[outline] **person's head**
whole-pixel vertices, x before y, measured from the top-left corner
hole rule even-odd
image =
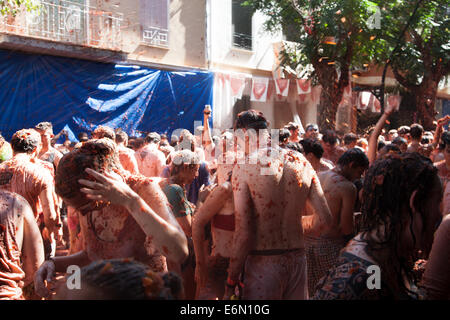
[[[128,144],[128,137],[127,133],[121,130],[120,130],[115,133],[115,140],[118,145],[122,145],[127,146]]]
[[[78,135],[78,139],[80,142],[84,142],[89,140],[89,137],[87,133],[85,132],[80,132]]]
[[[170,144],[172,147],[176,147],[179,142],[179,137],[176,135],[172,135],[170,140]]]
[[[185,150],[189,150],[193,152],[195,151],[197,145],[196,142],[195,136],[189,131],[185,129],[181,131],[178,143],[176,147],[177,152],[178,151]]]
[[[353,133],[348,133],[344,135],[344,145],[349,149],[350,149],[355,147],[358,139],[357,135]]]
[[[396,129],[391,129],[388,134],[388,139],[389,141],[393,141],[397,136],[398,138],[398,134]]]
[[[291,135],[290,131],[288,130],[289,129],[283,128],[279,130],[279,142],[281,146],[283,146],[287,144]]]
[[[155,132],[150,132],[152,133],[147,134],[144,140],[148,144],[159,144],[161,140],[161,138],[159,134]]]
[[[249,146],[250,141],[259,141],[259,138],[263,132],[267,132],[268,126],[268,122],[263,113],[256,110],[252,109],[250,110],[241,112],[237,116],[234,127],[235,130],[242,130],[245,135],[244,137],[239,134],[236,134],[237,142],[241,149],[245,152],[250,152],[250,149],[255,146]]]
[[[112,173],[118,169],[120,164],[116,150],[116,144],[110,139],[105,138],[101,139],[95,139],[87,141],[83,145],[64,155],[60,161],[56,171],[55,182],[55,189],[57,194],[63,199],[65,203],[71,206],[76,210],[85,205],[91,204],[90,208],[80,211],[83,215],[95,209],[100,208],[105,204],[88,199],[85,194],[79,190],[85,186],[78,183],[78,179],[92,180],[88,173],[84,172],[86,168],[90,168],[96,171]]]
[[[450,131],[445,131],[441,136],[441,140],[443,147],[443,152],[446,163],[450,165]]]
[[[366,155],[363,151],[358,148],[353,148],[346,151],[338,160],[337,164],[341,169],[342,174],[350,181],[354,181],[361,178],[363,174],[369,166],[369,161]]]
[[[400,151],[400,152],[405,153],[407,150],[408,145],[407,140],[399,136],[395,138],[394,138],[392,142],[393,145],[397,145],[399,147]]]
[[[286,144],[286,148],[289,149],[296,151],[303,154],[304,152],[304,150],[302,146],[299,142],[290,142]]]
[[[166,141],[168,145],[169,143],[168,138],[166,134],[161,134],[160,136],[161,142],[165,143]]]
[[[93,139],[97,139],[108,138],[113,141],[115,142],[115,133],[113,129],[107,126],[103,126],[99,125],[93,132],[92,135]]]
[[[329,153],[333,151],[337,143],[337,136],[334,130],[327,130],[323,133],[322,140],[322,145],[325,152]]]
[[[297,123],[293,122],[289,122],[285,127],[289,131],[291,135],[291,139],[295,140],[296,139],[298,138],[299,134],[300,127]]]
[[[321,159],[324,152],[323,148],[319,141],[311,139],[304,139],[300,141],[300,143],[303,148],[305,156],[310,162],[314,157],[317,161]]]
[[[399,127],[397,131],[398,135],[404,138],[408,141],[407,137],[409,136],[410,132],[410,127],[408,126],[402,126],[400,127]]]
[[[23,129],[14,133],[11,140],[11,147],[15,155],[16,154],[23,153],[28,154],[33,156],[37,156],[39,154],[41,146],[41,137],[37,130],[31,129]]]
[[[379,139],[377,146],[377,151],[379,151],[386,146],[386,144],[384,140]]]
[[[412,124],[410,128],[410,135],[412,140],[419,142],[421,142],[422,136],[424,132],[424,131],[423,127],[419,124],[415,123],[416,124]]]
[[[435,231],[442,217],[440,210],[440,204],[442,200],[442,186],[437,174],[437,170],[430,160],[417,153],[406,153],[386,156],[386,158],[376,160],[371,166],[365,176],[363,190],[362,216],[359,227],[363,233],[363,237],[367,243],[368,253],[372,255],[381,249],[389,254],[385,262],[390,270],[394,270],[400,280],[403,275],[411,275],[412,267],[417,258],[416,254],[420,249],[426,257],[430,249]]]
[[[368,148],[368,143],[367,139],[363,138],[362,138],[358,139],[358,140],[356,144],[356,146],[361,148],[363,151],[367,152]]]
[[[304,139],[316,139],[318,138],[319,130],[318,126],[315,124],[307,124],[306,129],[305,127]]]
[[[41,139],[43,147],[47,148],[51,146],[51,141],[54,136],[53,131],[53,127],[51,123],[49,122],[40,122],[35,126],[35,130],[41,135]]]
[[[145,141],[144,138],[138,137],[140,138],[136,138],[133,140],[132,149],[136,151],[143,147],[145,145]]]
[[[377,155],[377,159],[381,158],[388,154],[400,154],[401,152],[400,148],[398,145],[391,143],[389,144],[387,144],[384,146],[379,151]]]
[[[183,290],[182,279],[174,273],[159,273],[153,272],[149,266],[140,262],[135,261],[129,258],[123,259],[97,260],[86,266],[82,267],[80,276],[81,288],[77,290],[69,290],[66,285],[66,281],[63,281],[64,284],[58,287],[54,300],[175,300],[182,299],[184,295]]]
[[[200,161],[198,157],[195,152],[188,150],[182,150],[178,151],[173,155],[172,160],[170,167],[170,176],[175,180],[181,184],[190,184],[198,175]]]

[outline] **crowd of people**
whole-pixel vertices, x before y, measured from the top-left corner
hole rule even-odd
[[[450,168],[450,132],[445,130],[450,116],[437,120],[433,132],[425,131],[419,123],[385,131],[384,127],[393,110],[387,108],[370,132],[361,136],[351,132],[341,136],[331,129],[320,132],[317,125],[308,123],[303,134],[298,123],[291,122],[274,132],[262,112],[250,110],[239,113],[233,128],[214,136],[208,122],[212,112],[205,107],[203,125],[195,129],[196,135],[185,129],[171,136],[150,132],[141,137],[130,137],[119,128],[99,126],[92,132],[78,134],[78,142],[71,142],[64,130],[54,135],[51,122],[41,122],[34,127],[17,131],[9,142],[0,137],[0,299],[196,299],[201,300],[344,299],[450,299],[450,188],[448,183]],[[67,285],[73,265],[80,268],[81,286],[74,288]],[[371,286],[373,266],[380,271]],[[64,135],[67,139],[61,145],[56,142]]]

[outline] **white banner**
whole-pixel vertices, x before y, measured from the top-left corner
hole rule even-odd
[[[252,84],[251,101],[262,102],[266,102],[268,89],[269,78],[257,77],[253,77],[252,82]]]
[[[288,96],[289,88],[289,83],[290,83],[289,79],[280,79],[276,78],[278,79],[274,79],[276,91],[277,95],[282,95],[280,96],[286,97]]]

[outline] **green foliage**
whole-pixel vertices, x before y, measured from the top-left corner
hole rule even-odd
[[[294,69],[296,66],[317,65],[318,61],[331,65],[337,70],[347,67],[361,68],[366,64],[380,61],[385,58],[385,54],[388,44],[381,36],[382,30],[371,27],[368,22],[376,11],[376,2],[364,0],[300,0],[296,1],[288,0],[248,0],[243,4],[251,6],[255,10],[259,10],[269,17],[265,25],[266,31],[273,32],[283,30],[288,39],[297,43],[297,48],[285,53],[283,63]],[[324,43],[329,39],[334,39],[336,45]],[[309,75],[314,78],[317,74],[313,73]]]
[[[25,8],[28,11],[33,11],[38,9],[40,5],[39,1],[37,0],[0,0],[0,15],[6,15],[10,14],[13,15],[13,16],[17,14],[21,7]]]

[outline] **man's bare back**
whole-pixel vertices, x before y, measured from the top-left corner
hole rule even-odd
[[[329,207],[332,215],[332,222],[323,232],[319,232],[318,236],[329,238],[335,238],[348,235],[349,228],[342,228],[344,220],[345,218],[349,222],[353,222],[353,208],[356,197],[356,193],[357,191],[355,185],[344,177],[333,170],[332,170],[319,173],[319,179]]]
[[[291,249],[304,247],[302,235],[303,233],[300,216],[300,210],[304,207],[308,197],[314,207],[318,209],[318,216],[324,223],[329,217],[329,211],[317,176],[313,168],[303,155],[293,151],[284,151],[280,149],[277,157],[271,158],[267,164],[260,163],[253,165],[236,165],[233,174],[233,186],[236,209],[242,213],[250,213],[248,218],[254,225],[254,244],[251,250]],[[249,157],[250,162],[260,159],[267,153],[267,149],[263,149]],[[267,170],[269,174],[262,175],[260,170]],[[249,208],[253,204],[253,211]],[[246,199],[250,198],[251,202]]]

